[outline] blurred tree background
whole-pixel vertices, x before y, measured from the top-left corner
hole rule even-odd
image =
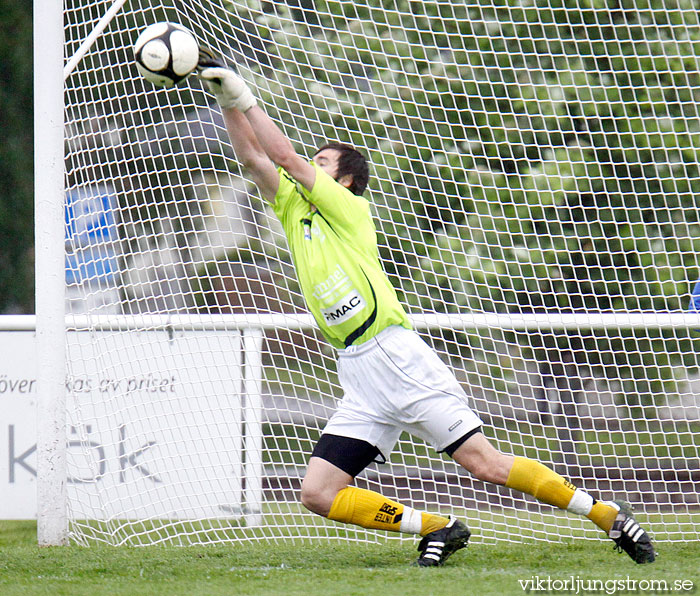
[[[377,218],[382,261],[410,311],[459,312],[664,311],[684,309],[689,283],[698,277],[700,146],[700,24],[693,0],[554,0],[546,4],[485,0],[434,2],[399,0],[388,5],[371,1],[291,0],[285,2],[213,3],[206,19],[186,2],[172,3],[178,18],[203,40],[240,64],[272,115],[308,153],[327,139],[340,139],[367,150],[374,170],[370,191]],[[76,120],[93,116],[120,131],[120,142],[91,151],[95,162],[68,172],[70,184],[85,184],[111,176],[126,186],[115,190],[139,221],[152,222],[160,212],[174,219],[182,206],[175,183],[162,197],[152,191],[175,170],[220,167],[237,173],[228,148],[217,140],[206,152],[199,149],[204,137],[167,130],[162,152],[146,153],[144,136],[155,132],[160,114],[144,109],[144,103],[176,105],[171,96],[149,90],[134,75],[129,52],[133,40],[116,32],[100,40],[95,48],[113,50],[111,68],[76,72],[72,88],[77,97],[89,88],[99,114],[77,114],[84,106],[76,99]],[[461,346],[464,365],[487,382],[503,369],[496,341],[517,345],[549,375],[569,380],[550,369],[568,362],[596,370],[596,375],[615,379],[631,406],[654,404],[654,397],[698,364],[696,342],[687,331],[508,334],[495,331],[453,338],[451,346]],[[1,160],[7,189],[1,200],[0,309],[31,310],[31,91],[30,11],[3,0],[6,10],[4,48],[2,103],[7,138]],[[171,11],[169,3],[133,2],[116,21],[128,32]],[[228,259],[264,258],[289,264],[283,238],[244,248]],[[204,106],[211,100],[196,83],[175,90],[184,105]],[[78,9],[76,21],[87,32],[100,14],[99,7],[68,1]],[[184,239],[191,217],[176,221]],[[293,274],[288,275],[288,290],[295,292]],[[121,176],[110,173],[118,162]]]
[[[254,56],[248,67],[266,104],[292,137],[310,150],[326,139],[339,138],[367,150],[374,171],[370,197],[375,205],[382,260],[404,303],[414,312],[587,312],[683,310],[698,272],[700,242],[699,152],[700,148],[700,24],[695,4],[689,0],[556,0],[545,4],[487,0],[441,3],[398,0],[390,8],[367,1],[318,0],[290,19],[286,6],[269,2],[265,20],[238,7],[230,16],[234,31],[251,22],[269,55],[263,63]],[[563,384],[558,391],[577,394],[583,387],[572,379],[572,368],[614,381],[616,391],[637,416],[646,405],[652,417],[656,398],[675,389],[677,380],[697,367],[698,342],[687,330],[582,331],[569,332],[461,334],[447,343],[460,347],[463,365],[488,383],[503,370],[497,342],[515,343],[538,364],[542,376]],[[324,18],[300,18],[316,11]]]
[[[0,27],[0,54],[3,58],[0,62],[0,122],[3,138],[0,148],[0,178],[4,190],[0,194],[0,313],[32,313],[34,309],[33,214],[33,140],[32,3],[0,0],[0,13],[3,17]]]

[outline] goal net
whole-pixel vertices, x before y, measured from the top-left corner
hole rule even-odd
[[[484,433],[504,452],[537,458],[598,498],[629,500],[657,542],[699,539],[700,422],[699,317],[688,314],[700,253],[700,113],[700,23],[693,2],[563,2],[546,7],[520,2],[467,1],[259,0],[65,0],[65,115],[68,513],[73,541],[139,545],[320,538],[383,541],[391,536],[325,521],[299,506],[299,486],[311,449],[341,396],[333,351],[319,335],[304,306],[282,229],[234,157],[215,101],[194,75],[172,90],[156,89],[137,74],[131,45],[145,25],[165,20],[185,25],[206,45],[238,67],[266,110],[304,155],[311,156],[319,145],[335,139],[355,146],[367,155],[372,166],[368,192],[379,237],[381,261],[415,327],[450,366],[485,422]],[[527,497],[479,481],[411,435],[403,435],[387,464],[370,466],[356,482],[416,508],[464,517],[478,542],[601,538],[601,533],[587,520],[558,512]]]

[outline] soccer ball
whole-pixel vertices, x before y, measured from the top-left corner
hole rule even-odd
[[[169,88],[180,82],[193,72],[197,66],[199,57],[199,46],[193,34],[188,30],[180,25],[166,22],[161,22],[150,25],[139,35],[134,47],[134,54],[138,71],[149,81],[157,86]]]

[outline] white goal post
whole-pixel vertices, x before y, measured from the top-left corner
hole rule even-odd
[[[35,272],[37,359],[41,364],[41,373],[37,379],[37,463],[38,541],[40,545],[65,544],[68,539],[66,480],[65,388],[66,364],[64,313],[65,309],[64,218],[63,211],[65,184],[64,148],[63,13],[63,4],[44,0],[35,0],[33,13],[34,49],[34,90],[35,212]]]
[[[377,3],[366,0],[177,0],[65,0],[61,11],[49,0],[35,0],[35,76],[38,431],[37,442],[39,543],[194,544],[262,540],[343,539],[380,542],[392,538],[381,532],[344,527],[311,515],[298,504],[300,479],[314,443],[341,395],[332,350],[321,338],[305,309],[281,227],[231,152],[217,105],[194,75],[172,90],[155,89],[135,72],[131,48],[142,27],[162,19],[182,24],[248,79],[262,105],[305,155],[332,139],[350,143],[368,155],[372,170],[369,190],[382,262],[415,327],[450,366],[485,422],[484,431],[502,451],[538,458],[599,498],[623,497],[631,502],[656,541],[699,540],[700,511],[700,308],[689,309],[700,249],[698,68],[700,24],[695,9],[657,0],[642,12],[565,4],[557,9],[488,0]],[[479,542],[601,538],[593,525],[503,489],[479,482],[416,439],[404,434],[387,464],[369,467],[356,482],[416,507],[464,516]],[[1,328],[30,328],[34,320],[6,319]]]

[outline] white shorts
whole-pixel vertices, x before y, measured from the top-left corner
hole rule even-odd
[[[482,425],[482,421],[468,405],[468,398],[452,373],[432,349],[414,331],[393,325],[363,344],[339,350],[338,367],[339,380],[346,394],[323,432],[363,440],[376,447],[387,460],[403,430],[426,441],[438,451],[442,451],[470,432]]]

